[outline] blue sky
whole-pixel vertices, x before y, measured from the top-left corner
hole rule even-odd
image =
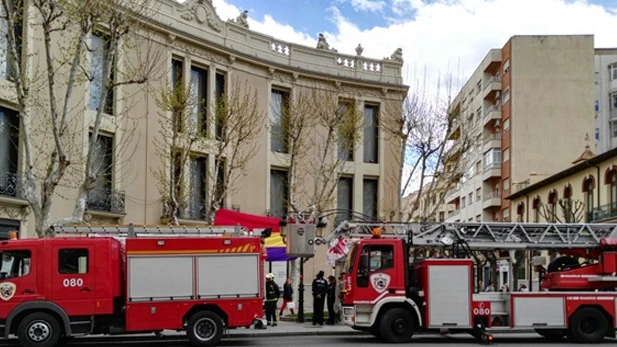
[[[331,8],[335,7],[360,29],[364,30],[376,27],[383,27],[407,19],[413,18],[415,11],[411,10],[403,13],[393,10],[391,0],[376,1],[348,0],[273,0],[265,1],[243,0],[230,0],[226,2],[239,8],[249,10],[253,18],[257,19],[262,18],[266,15],[270,15],[279,23],[293,26],[296,30],[312,34],[324,31],[332,32],[336,30],[336,23],[329,18],[332,14]],[[589,3],[598,5],[608,8],[612,6],[617,9],[617,2],[612,0],[590,0]],[[379,10],[361,10],[364,2],[364,8],[379,8]],[[436,1],[426,1],[427,3]],[[572,3],[575,1],[566,1]]]

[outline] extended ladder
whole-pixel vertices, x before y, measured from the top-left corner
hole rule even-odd
[[[87,226],[56,226],[52,227],[53,231],[58,234],[74,234],[93,237],[118,237],[122,238],[141,237],[205,237],[228,236],[262,236],[262,232],[258,230],[250,232],[245,228],[241,226],[149,226],[138,226],[130,224],[126,226],[97,226],[93,227]]]
[[[381,228],[381,237],[393,237],[411,241],[414,246],[423,247],[447,247],[457,243],[466,243],[470,249],[479,250],[498,250],[549,249],[596,248],[600,246],[602,239],[608,239],[617,238],[617,224],[589,224],[585,223],[575,224],[540,223],[502,223],[498,222],[488,223],[477,222],[411,223],[389,222],[382,223],[359,221],[345,221],[338,226],[331,235],[321,241],[328,243],[335,238],[342,236],[353,239],[371,237],[374,228]]]

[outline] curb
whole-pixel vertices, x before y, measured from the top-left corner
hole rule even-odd
[[[309,331],[287,332],[249,333],[239,333],[229,334],[227,338],[244,338],[251,337],[249,338],[262,337],[276,337],[299,336],[361,336],[368,335],[368,333],[365,333],[351,330],[353,331]]]

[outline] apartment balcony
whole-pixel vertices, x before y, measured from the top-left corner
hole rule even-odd
[[[496,95],[496,93],[501,91],[501,77],[499,76],[492,76],[486,83],[482,94],[483,94],[482,98],[486,100],[489,99],[494,100]]]
[[[444,162],[446,162],[457,161],[462,153],[462,144],[458,141],[453,144],[451,148],[447,150],[444,154]]]
[[[484,196],[483,205],[483,209],[487,209],[495,207],[500,207],[501,205],[501,195],[499,191],[492,191]]]
[[[86,208],[87,209],[92,211],[119,214],[125,214],[125,192],[111,189],[111,190],[103,189],[105,190],[94,190],[88,193]]]
[[[487,136],[484,139],[484,143],[483,152],[489,151],[490,149],[495,148],[500,149],[501,147],[501,134],[497,133],[494,133]]]
[[[14,172],[0,172],[0,196],[19,199],[23,199],[21,187],[21,179],[20,175]]]
[[[486,181],[492,178],[497,177],[501,177],[501,163],[499,162],[494,162],[492,163],[484,166],[483,179],[483,181]]]
[[[457,183],[455,187],[450,190],[446,196],[445,203],[448,204],[455,204],[460,198],[460,194],[461,184]]]
[[[501,106],[497,105],[491,105],[486,108],[486,109],[484,113],[483,120],[483,126],[486,126],[491,123],[496,121],[497,120],[501,120]]]
[[[502,61],[502,54],[501,49],[491,49],[485,58],[482,63],[483,72],[487,73],[494,74],[500,69]]]
[[[460,208],[457,208],[457,209],[449,211],[448,210],[447,217],[449,219],[454,218],[460,215]]]
[[[587,213],[587,223],[601,222],[599,221],[606,222],[612,222],[617,220],[617,202],[607,204],[593,209],[591,213]]]
[[[449,133],[447,137],[447,140],[456,140],[460,139],[461,131],[461,125],[459,119],[457,118],[452,121],[452,126]]]

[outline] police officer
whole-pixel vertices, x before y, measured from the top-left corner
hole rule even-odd
[[[312,321],[313,325],[320,324],[318,325],[323,325],[323,317],[325,300],[327,292],[328,284],[324,278],[324,272],[320,270],[312,284],[313,304],[313,319]]]
[[[277,318],[276,313],[277,305],[280,295],[280,291],[279,287],[274,280],[274,274],[270,273],[266,275],[266,304],[265,302],[266,310],[266,315],[267,325],[272,327],[277,326]]]
[[[327,305],[329,317],[326,323],[328,325],[334,325],[336,321],[335,316],[336,314],[334,308],[335,303],[336,299],[336,280],[334,276],[330,275],[328,278],[327,297]]]

